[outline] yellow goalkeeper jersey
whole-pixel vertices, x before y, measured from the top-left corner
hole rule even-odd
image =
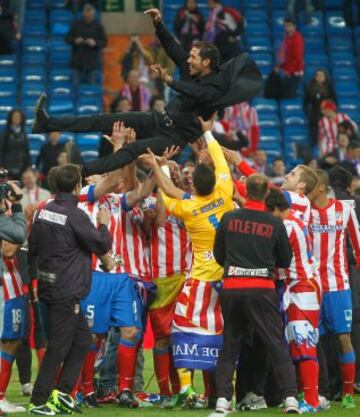
[[[162,191],[162,197],[165,205],[170,213],[182,220],[191,240],[194,256],[191,272],[191,277],[203,281],[216,281],[222,279],[223,272],[223,268],[217,264],[213,255],[213,251],[216,229],[224,213],[234,209],[233,196],[233,185],[231,175],[223,153],[219,144],[211,135],[209,140],[207,138],[209,152],[213,160],[215,166],[216,184],[212,193],[206,196],[193,196],[189,199],[174,199],[169,197]]]

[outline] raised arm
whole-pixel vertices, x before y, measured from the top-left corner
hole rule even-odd
[[[174,62],[177,66],[183,70],[185,66],[188,55],[181,45],[176,39],[168,30],[165,25],[162,19],[162,15],[158,9],[150,9],[145,11],[145,15],[146,14],[150,16],[156,29],[156,34],[158,37],[162,46],[167,54]]]

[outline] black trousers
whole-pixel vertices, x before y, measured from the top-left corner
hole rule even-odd
[[[233,388],[232,381],[238,355],[243,337],[246,333],[249,326],[253,328],[261,340],[266,349],[269,359],[279,383],[283,398],[296,395],[297,389],[295,370],[285,344],[283,334],[283,325],[279,311],[278,300],[275,291],[271,289],[246,289],[242,290],[224,290],[221,296],[221,304],[224,321],[224,340],[216,371],[217,398],[223,397],[230,401],[233,394]]]
[[[132,162],[140,155],[146,152],[149,147],[155,154],[160,155],[164,152],[167,147],[176,146],[184,147],[187,142],[184,137],[185,133],[184,130],[175,125],[167,126],[166,121],[159,112],[141,112],[113,113],[91,116],[79,117],[49,118],[45,125],[45,130],[49,132],[54,131],[87,132],[94,131],[111,132],[114,123],[117,121],[123,122],[126,127],[131,127],[136,131],[137,137],[136,142],[127,145],[116,153],[91,162],[85,165],[83,175],[101,174],[107,172],[120,168]]]
[[[62,370],[56,388],[63,392],[70,393],[74,387],[82,366],[84,358],[91,343],[91,332],[84,316],[80,311],[80,307],[79,302],[75,300],[63,303],[50,303],[46,304],[46,317],[48,333],[48,346],[38,375],[34,385],[31,402],[36,405],[40,405],[47,402],[50,394],[54,387],[56,377],[62,363]]]

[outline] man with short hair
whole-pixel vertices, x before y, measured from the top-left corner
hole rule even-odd
[[[283,342],[283,327],[274,282],[275,268],[289,268],[293,256],[285,228],[281,221],[265,211],[264,201],[268,191],[268,181],[262,174],[252,174],[246,181],[248,199],[242,209],[232,211],[224,215],[217,230],[214,246],[214,255],[218,264],[224,267],[223,286],[221,297],[221,304],[224,321],[224,340],[216,370],[217,402],[216,409],[212,416],[226,415],[232,412],[232,402],[233,390],[232,381],[241,345],[249,325],[256,333],[264,345],[281,389],[286,413],[300,413],[298,402],[296,398],[297,389],[295,372],[288,352]]]
[[[347,150],[344,160],[340,162],[340,166],[341,166],[347,170],[354,176],[360,176],[360,141],[356,140],[354,141],[350,141]]]
[[[177,403],[185,408],[195,408],[198,397],[192,386],[191,369],[198,369],[214,372],[218,351],[221,345],[222,337],[222,320],[218,295],[222,269],[215,261],[212,250],[216,229],[223,214],[235,207],[232,200],[233,189],[231,175],[225,159],[218,143],[211,134],[215,116],[209,121],[200,120],[209,152],[214,163],[215,169],[202,163],[197,165],[193,174],[194,195],[190,196],[182,190],[175,187],[170,178],[167,166],[160,167],[154,155],[143,155],[138,159],[149,164],[153,170],[157,184],[162,189],[161,193],[165,206],[170,214],[183,222],[192,244],[193,250],[193,262],[190,274],[177,301],[171,334],[174,363],[178,370],[181,387]]]
[[[91,341],[91,334],[85,318],[80,308],[80,300],[88,294],[91,284],[91,254],[104,255],[111,249],[111,238],[107,226],[110,219],[110,212],[104,208],[99,211],[99,229],[95,228],[86,214],[77,207],[78,197],[82,186],[80,168],[75,165],[67,164],[57,169],[55,179],[57,192],[54,199],[46,203],[36,213],[29,238],[29,262],[31,267],[37,264],[39,284],[39,296],[46,310],[48,345],[34,387],[29,408],[30,414],[52,416],[59,412],[74,413],[75,404],[70,394],[77,380],[86,352]],[[57,382],[56,389],[53,388],[62,363],[62,369]]]
[[[23,172],[21,177],[23,186],[22,190],[23,194],[23,206],[24,210],[30,205],[36,205],[40,202],[45,200],[49,198],[50,194],[48,190],[44,189],[37,185],[38,172],[33,169],[34,168],[29,167]]]
[[[352,324],[352,307],[351,292],[349,282],[348,262],[346,254],[346,237],[349,237],[353,249],[357,267],[360,268],[360,239],[359,224],[354,209],[353,201],[337,200],[328,197],[329,181],[327,173],[322,170],[317,170],[318,182],[311,195],[312,206],[311,211],[311,219],[309,225],[309,229],[313,245],[314,255],[318,261],[323,293],[320,321],[320,335],[330,332],[335,334],[340,346],[340,354],[339,358],[343,385],[343,397],[342,404],[344,408],[355,408],[353,397],[353,387],[355,375],[355,356],[350,336]]]
[[[261,88],[261,76],[254,62],[244,53],[220,68],[219,53],[216,47],[211,43],[200,41],[194,43],[189,55],[168,31],[163,23],[161,14],[158,9],[151,9],[146,12],[152,19],[156,29],[156,33],[167,53],[173,60],[180,70],[180,79],[176,80],[163,68],[159,65],[152,65],[153,71],[177,93],[170,100],[164,112],[134,112],[119,114],[104,114],[99,116],[81,117],[68,117],[60,119],[49,117],[44,109],[45,95],[41,96],[37,106],[33,128],[33,132],[43,132],[56,130],[77,132],[88,131],[101,131],[110,132],[114,122],[121,121],[128,127],[135,129],[137,136],[137,141],[114,154],[87,164],[85,170],[87,175],[95,173],[105,173],[121,167],[133,161],[148,148],[152,149],[157,155],[162,155],[166,148],[173,145],[183,147],[189,142],[194,142],[201,134],[201,128],[197,118],[200,114],[206,120],[217,110],[242,101],[251,99]]]

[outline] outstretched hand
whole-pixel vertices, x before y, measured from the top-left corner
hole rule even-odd
[[[148,166],[152,168],[157,165],[166,165],[167,161],[180,152],[181,148],[173,145],[169,148],[166,148],[162,156],[157,156],[152,152],[150,148],[147,148],[147,153],[140,156],[138,158],[141,162]]]
[[[224,154],[225,158],[227,162],[236,166],[240,163],[241,163],[243,159],[240,154],[240,153],[236,151],[230,150],[224,147],[222,147],[222,150]]]
[[[204,120],[200,115],[198,118],[203,132],[210,131],[211,131],[215,122],[217,114],[215,111],[208,120]]]
[[[125,140],[125,131],[126,131],[125,127],[123,123],[119,121],[118,121],[113,124],[113,128],[111,137],[107,135],[103,135],[103,136],[106,140],[110,142],[113,147],[113,151],[115,152],[122,148],[124,144]]]
[[[152,8],[145,11],[144,13],[150,16],[154,24],[160,23],[161,19],[162,21],[162,16],[160,10],[156,8]]]
[[[172,76],[168,74],[167,69],[163,67],[159,64],[152,64],[151,67],[152,72],[155,74],[162,80],[166,83],[168,83],[168,84],[172,82],[173,78]]]

